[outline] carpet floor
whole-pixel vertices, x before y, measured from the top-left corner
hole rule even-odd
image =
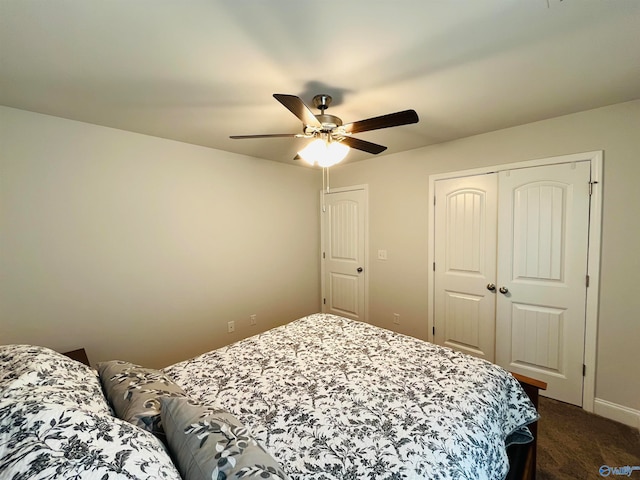
[[[539,409],[540,417],[538,429],[537,480],[555,480],[576,479],[585,480],[609,478],[628,478],[640,480],[640,432],[636,429],[587,412],[578,407],[543,397],[540,397]],[[602,476],[600,470],[602,466],[615,467],[639,467],[630,471],[609,471],[607,477],[605,468]]]

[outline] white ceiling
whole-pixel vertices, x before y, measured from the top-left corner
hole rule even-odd
[[[543,119],[640,98],[640,0],[371,0],[367,1],[235,0],[109,0],[0,0],[0,104],[13,107],[289,163],[305,141],[298,139],[230,140],[229,135],[300,132],[301,123],[271,96],[274,92],[298,95],[310,106],[313,95],[326,92],[335,98],[327,113],[339,116],[346,123],[413,107],[421,118],[418,124],[357,134],[359,138],[388,146],[384,155]],[[352,151],[346,161],[369,159],[371,154]]]

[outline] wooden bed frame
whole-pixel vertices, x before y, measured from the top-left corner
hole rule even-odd
[[[507,452],[509,457],[510,467],[509,471],[505,480],[535,480],[536,476],[537,431],[537,422],[529,425],[529,429],[533,435],[534,439],[531,443],[525,444],[519,444],[508,447]],[[518,380],[536,408],[538,408],[539,391],[548,388],[546,383],[535,379],[514,373],[511,374]],[[63,353],[68,357],[90,366],[84,347],[79,349]]]
[[[84,348],[79,349],[67,352],[63,352],[63,354],[72,359],[80,362],[88,366],[90,366],[86,352]]]
[[[528,426],[534,438],[532,442],[527,444],[511,445],[507,450],[510,462],[510,470],[505,480],[535,480],[536,476],[537,434],[537,421]],[[512,372],[512,374],[519,382],[533,403],[537,411],[539,402],[539,391],[547,389],[547,383]]]

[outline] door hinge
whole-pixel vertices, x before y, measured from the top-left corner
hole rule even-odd
[[[588,275],[586,275],[586,287],[589,287],[590,283],[590,276]]]
[[[589,181],[589,196],[591,196],[593,192],[593,185],[597,184],[599,182],[595,181],[591,181],[590,183]]]
[[[432,329],[432,335],[435,335],[435,326],[433,326]]]
[[[433,203],[435,207],[436,204],[436,198],[434,195],[434,200]]]
[[[433,270],[435,273],[436,269],[436,264],[437,263],[433,262]]]
[[[586,376],[586,366],[587,365],[583,364],[582,373],[583,377]]]
[[[323,305],[326,305],[326,298],[323,298]]]
[[[322,252],[322,258],[325,259],[326,258],[325,253],[326,252]]]

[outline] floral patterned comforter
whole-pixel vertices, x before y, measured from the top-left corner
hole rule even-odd
[[[292,479],[473,479],[503,479],[508,471],[505,443],[514,438],[531,438],[525,425],[537,419],[537,412],[516,380],[496,365],[455,351],[370,325],[327,314],[315,314],[170,367],[164,370],[192,396],[207,404],[226,408],[239,418],[267,450],[274,455]]]

